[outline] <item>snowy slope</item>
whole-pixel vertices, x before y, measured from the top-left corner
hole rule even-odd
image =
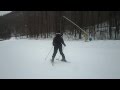
[[[51,39],[47,40],[30,40],[26,39],[16,40],[13,37],[11,40],[1,41],[0,42],[0,78],[21,79],[25,79],[29,78],[36,79],[42,79],[40,78],[47,79],[57,79],[55,78],[64,79],[91,79],[97,79],[95,78],[101,79],[116,78],[120,78],[120,51],[120,41],[115,40],[117,41],[110,40],[112,41],[107,40],[101,41],[103,40],[87,42],[74,40],[75,41],[65,41],[66,45],[67,45],[64,50],[65,56],[66,54],[66,59],[72,63],[64,63],[56,60],[55,62],[55,66],[53,67],[50,62],[51,57],[53,52],[53,49],[46,61],[45,58],[46,56],[50,50],[52,46],[52,41]],[[59,52],[56,57],[57,59],[59,56]]]

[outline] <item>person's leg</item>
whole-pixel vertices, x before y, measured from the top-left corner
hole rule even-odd
[[[54,52],[52,56],[52,62],[53,62],[58,50],[58,47],[55,46],[54,48]]]
[[[59,46],[59,51],[62,57],[62,60],[65,61],[66,61],[65,58],[65,56],[62,50],[62,46]]]

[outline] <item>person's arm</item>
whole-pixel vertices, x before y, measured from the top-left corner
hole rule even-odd
[[[55,44],[55,39],[54,37],[52,44],[53,42],[53,47]]]
[[[62,43],[65,47],[66,45],[64,42],[63,38],[61,38],[62,42]]]

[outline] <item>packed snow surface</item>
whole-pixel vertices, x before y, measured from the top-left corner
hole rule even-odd
[[[58,52],[55,59],[55,63],[53,67],[51,63],[50,64],[50,60],[52,56],[53,52],[52,43],[52,39],[41,39],[37,40],[31,39],[19,39],[17,40],[13,38],[12,39],[3,41],[0,41],[0,78],[3,79],[119,79],[120,77],[120,41],[118,40],[98,40],[86,42],[79,40],[65,40],[66,45],[68,45],[63,49],[64,55],[65,53],[66,59],[71,63],[66,63],[59,61],[61,59],[59,52],[58,50]],[[46,61],[45,59],[48,54]],[[60,58],[57,61],[56,59]],[[49,51],[50,53],[48,56]]]

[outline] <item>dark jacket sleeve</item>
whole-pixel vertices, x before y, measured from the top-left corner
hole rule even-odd
[[[61,42],[65,47],[66,45],[64,42],[63,38],[61,38]]]
[[[54,47],[55,44],[55,38],[53,38],[53,42],[52,43]]]

